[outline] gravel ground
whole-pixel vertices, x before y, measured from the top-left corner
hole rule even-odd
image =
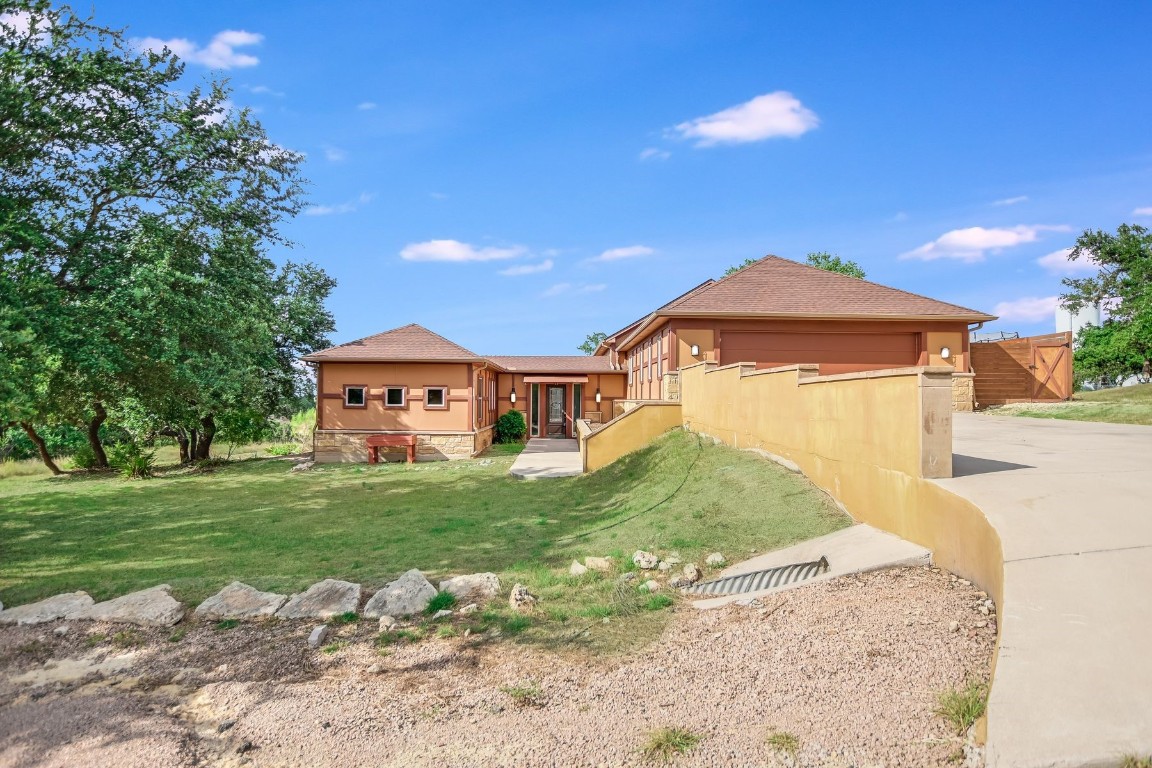
[[[681,606],[660,640],[640,652],[612,659],[542,650],[484,637],[431,639],[378,654],[368,622],[339,628],[340,651],[328,653],[307,650],[308,623],[247,626],[225,631],[191,623],[177,643],[169,641],[172,630],[141,630],[117,637],[122,628],[74,623],[64,638],[52,633],[57,624],[0,629],[0,766],[556,766],[645,765],[639,749],[655,728],[683,727],[703,738],[674,764],[687,766],[922,766],[946,764],[962,742],[933,711],[936,692],[988,675],[995,639],[995,617],[981,614],[982,593],[949,575],[924,568],[908,568],[840,579],[771,596],[760,603],[707,611]],[[774,751],[765,739],[776,730],[800,740],[796,756]],[[508,691],[516,686],[537,694],[517,697]],[[88,639],[103,634],[116,644]]]

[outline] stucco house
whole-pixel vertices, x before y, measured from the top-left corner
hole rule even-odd
[[[608,421],[630,401],[677,399],[677,368],[706,360],[755,363],[760,369],[799,363],[819,364],[822,375],[922,365],[952,365],[956,408],[969,411],[972,403],[968,329],[994,319],[991,315],[769,255],[726,278],[703,283],[606,338],[593,355],[515,356],[479,355],[415,323],[327,349],[302,358],[315,367],[317,382],[315,457],[318,462],[366,461],[368,434],[416,435],[418,460],[468,458],[489,447],[497,417],[514,408],[524,413],[531,437],[576,437],[576,420]]]

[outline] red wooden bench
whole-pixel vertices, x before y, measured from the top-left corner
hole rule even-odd
[[[369,464],[379,464],[379,449],[383,447],[407,447],[407,464],[415,463],[417,439],[417,435],[371,435],[366,438]]]

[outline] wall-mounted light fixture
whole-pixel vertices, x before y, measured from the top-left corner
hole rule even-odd
[[[692,344],[690,348],[690,352],[693,357],[700,356],[700,346],[696,344]]]
[[[945,359],[949,359],[951,356],[951,351],[949,347],[945,346],[941,348],[940,353],[941,358]]]
[[[601,392],[598,386],[594,397],[597,405],[601,404]]]
[[[517,400],[517,393],[515,387],[513,386],[510,393],[510,400],[512,404],[515,404]]]

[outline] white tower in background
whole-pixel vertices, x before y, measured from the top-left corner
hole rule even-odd
[[[1058,305],[1055,314],[1055,326],[1057,332],[1071,331],[1074,339],[1081,328],[1090,325],[1101,326],[1101,309],[1098,305],[1084,305],[1078,312],[1074,313]]]

